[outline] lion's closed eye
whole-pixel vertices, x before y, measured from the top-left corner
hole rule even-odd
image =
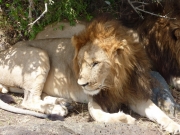
[[[99,62],[96,61],[92,63],[92,67],[95,67]]]

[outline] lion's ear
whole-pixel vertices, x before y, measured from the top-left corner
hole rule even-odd
[[[77,51],[78,50],[82,47],[82,44],[83,46],[81,39],[80,40],[79,36],[75,35],[71,38],[71,42]]]
[[[118,55],[119,55],[124,51],[126,44],[127,46],[127,42],[124,38],[116,48],[115,51],[117,52],[114,52]]]
[[[77,75],[78,77],[79,69],[77,57],[78,53],[79,50],[78,49],[78,42],[76,38],[76,36],[73,36],[71,39],[71,41],[73,45],[75,48],[75,52],[73,62],[73,66],[76,77]]]
[[[116,49],[116,54],[119,55],[124,51],[124,47],[122,46],[120,46],[120,47]]]
[[[180,30],[178,29],[177,28],[174,32],[174,34],[176,38],[176,39],[180,39]]]

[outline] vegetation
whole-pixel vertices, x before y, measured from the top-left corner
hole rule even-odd
[[[27,0],[26,1],[18,0],[0,0],[1,8],[2,8],[1,19],[0,27],[8,29],[12,31],[16,30],[16,35],[17,40],[19,40],[23,37],[33,39],[38,32],[43,29],[43,27],[47,25],[56,21],[61,21],[65,19],[70,21],[70,25],[74,25],[76,20],[82,18],[87,18],[85,19],[89,20],[92,18],[90,14],[86,12],[87,4],[82,0],[60,0],[62,1],[54,0],[54,4],[49,4],[48,2],[48,12],[35,24],[31,28],[28,24],[32,21],[33,21],[40,16],[40,15],[44,10],[44,5],[45,1],[41,0],[33,0],[30,8],[29,3],[30,4]],[[30,14],[30,9],[31,7],[31,12]]]
[[[31,39],[35,38],[36,34],[40,31],[47,25],[57,21],[68,20],[70,23],[70,25],[75,25],[76,21],[79,20],[84,20],[88,21],[92,19],[93,17],[94,16],[100,13],[105,13],[103,12],[109,13],[116,17],[120,16],[120,9],[123,0],[68,0],[0,0],[0,27],[1,29],[5,29],[6,35],[11,36],[9,37],[15,40],[9,42],[12,44],[20,40],[27,39]],[[47,3],[47,11],[37,22],[32,25],[28,25],[37,19],[45,10],[45,3]],[[156,0],[152,0],[152,2],[157,2]],[[141,1],[143,0],[138,0]]]

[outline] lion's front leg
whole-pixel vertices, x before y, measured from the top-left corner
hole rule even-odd
[[[56,114],[54,115],[66,116],[68,113],[67,107],[65,106],[65,102],[61,101],[61,104],[59,100],[59,98],[56,98],[48,96],[49,97],[43,100],[41,99],[41,95],[39,94],[35,94],[30,91],[25,90],[24,94],[24,98],[22,104],[22,106],[28,109],[36,111],[47,114],[53,115]]]
[[[179,134],[180,132],[180,125],[175,122],[171,119],[150,100],[144,100],[142,101],[137,101],[134,105],[130,105],[131,109],[142,116],[144,116],[150,119],[151,120],[156,122],[161,125],[164,129],[170,133]]]
[[[122,112],[114,113],[110,113],[104,112],[100,106],[95,102],[92,99],[88,104],[88,109],[91,116],[95,121],[102,122],[121,122],[130,124],[134,124],[135,122],[135,118],[131,117],[131,116],[126,114]]]
[[[46,79],[48,72],[41,72],[41,74],[36,76],[37,77],[33,80],[30,80],[33,78],[30,78],[27,82],[26,80],[26,85],[24,85],[24,98],[22,104],[22,106],[26,108],[31,110],[36,111],[47,114],[53,114],[63,116],[67,115],[67,112],[63,112],[62,105],[55,104],[51,102],[47,102],[41,99],[42,92]]]

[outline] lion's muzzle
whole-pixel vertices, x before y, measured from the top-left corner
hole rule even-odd
[[[77,83],[81,86],[86,94],[91,95],[96,95],[102,90],[98,88],[95,89],[91,88],[90,83],[86,81],[84,80],[86,79],[81,79],[83,78],[79,79],[78,79]]]

